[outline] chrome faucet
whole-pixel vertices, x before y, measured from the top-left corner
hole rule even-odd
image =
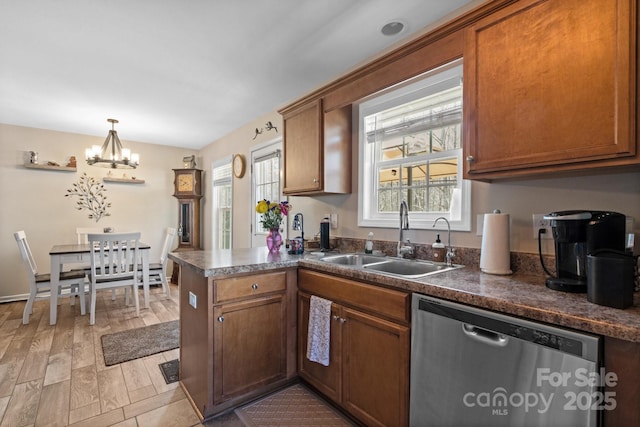
[[[455,255],[455,250],[451,245],[451,233],[450,224],[448,220],[444,217],[439,217],[434,221],[433,228],[434,228],[439,220],[443,220],[445,221],[447,225],[448,237],[448,241],[446,249],[446,253],[445,258],[447,267],[448,266],[452,266],[452,260]]]
[[[400,204],[400,209],[399,240],[397,246],[397,256],[402,257],[406,254],[413,254],[413,247],[409,245],[404,244],[403,234],[403,230],[408,230],[409,228],[408,205],[404,199]],[[406,243],[410,243],[408,239]]]

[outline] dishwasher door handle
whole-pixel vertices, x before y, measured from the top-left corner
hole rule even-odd
[[[486,344],[499,347],[503,347],[507,345],[509,341],[509,337],[505,335],[501,334],[469,324],[463,323],[462,328],[464,334],[473,339]]]

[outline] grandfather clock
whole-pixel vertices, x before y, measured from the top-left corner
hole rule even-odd
[[[183,169],[173,169],[175,175],[174,184],[174,192],[173,196],[178,199],[178,209],[179,219],[177,237],[178,235],[178,247],[173,251],[184,251],[200,249],[200,200],[202,197],[202,170],[193,168],[185,168]],[[179,265],[174,263],[171,282],[176,284],[178,281]]]

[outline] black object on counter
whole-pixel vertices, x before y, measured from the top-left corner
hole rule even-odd
[[[631,255],[615,251],[602,251],[587,256],[587,301],[600,305],[623,309],[633,305],[633,294],[635,285],[634,280],[636,259]]]
[[[541,246],[539,250],[542,266],[549,276],[545,283],[548,288],[560,291],[582,293],[587,292],[587,256],[602,250],[625,252],[625,216],[621,213],[602,211],[584,211],[575,210],[554,212],[544,217],[550,221],[554,240],[556,268],[556,275],[551,274],[542,261]]]
[[[330,226],[330,222],[328,218],[324,218],[320,224],[320,248],[322,251],[326,251],[330,250],[330,245],[329,240],[330,242],[329,234]]]

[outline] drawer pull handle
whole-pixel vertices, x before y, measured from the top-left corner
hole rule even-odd
[[[341,318],[339,316],[335,315],[333,316],[333,320],[338,320]]]
[[[257,290],[258,289],[258,285],[257,283],[253,283],[255,284],[251,284],[253,285],[251,286],[253,290]]]
[[[475,157],[470,155],[466,157],[466,161],[469,163],[471,163],[475,162]]]
[[[222,316],[220,316],[217,318],[218,322],[222,323],[224,321],[224,317]]]

